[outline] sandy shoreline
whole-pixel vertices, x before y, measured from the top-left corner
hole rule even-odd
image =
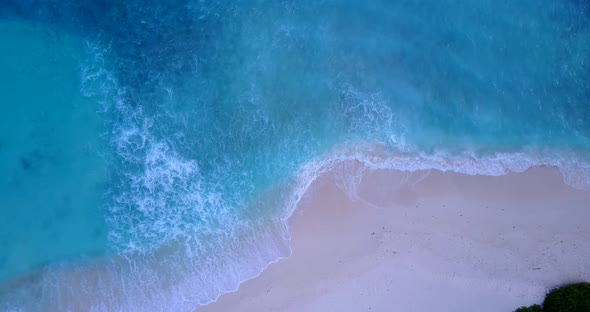
[[[392,170],[365,170],[359,185],[345,183],[337,172],[325,173],[310,187],[289,223],[292,240],[292,256],[270,266],[257,278],[244,282],[236,292],[223,295],[215,302],[197,311],[510,311],[522,305],[540,302],[547,289],[560,284],[580,280],[590,280],[590,207],[590,191],[577,190],[565,184],[559,171],[554,168],[533,168],[523,173],[513,173],[499,177],[471,176],[448,172],[422,171],[411,174]]]

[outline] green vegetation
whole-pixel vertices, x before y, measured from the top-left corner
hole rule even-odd
[[[590,283],[578,283],[558,288],[552,291],[547,295],[543,303],[543,311],[550,312],[586,312],[590,311]]]
[[[523,307],[519,308],[514,312],[542,312],[543,310],[541,306],[536,304],[535,305],[528,307]]]
[[[590,312],[590,283],[577,283],[557,288],[547,294],[543,303],[542,307],[538,305],[534,305],[529,307],[521,307],[514,312]]]

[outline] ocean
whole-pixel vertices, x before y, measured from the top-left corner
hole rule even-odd
[[[356,1],[328,0],[311,2],[246,0],[231,1],[98,1],[4,0],[0,2],[0,236],[0,311],[188,311],[208,303],[291,253],[286,222],[314,178],[346,160],[356,159],[370,168],[388,168],[409,171],[433,169],[485,176],[519,172],[534,166],[558,166],[566,183],[579,189],[590,189],[590,4],[575,0]],[[350,190],[358,181],[358,171],[339,178],[344,189]]]

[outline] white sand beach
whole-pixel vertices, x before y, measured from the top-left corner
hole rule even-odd
[[[292,239],[292,253],[290,257],[268,267],[259,277],[244,282],[236,292],[222,295],[217,301],[197,310],[206,312],[227,311],[325,311],[512,311],[520,306],[541,302],[547,289],[564,283],[590,279],[590,191],[577,190],[565,184],[558,169],[537,167],[522,173],[512,173],[502,176],[469,176],[450,172],[428,171],[409,173],[389,170],[365,171],[356,191],[356,196],[347,196],[338,185],[335,172],[323,174],[310,188],[289,222]]]

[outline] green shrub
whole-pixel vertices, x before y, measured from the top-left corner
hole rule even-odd
[[[547,294],[543,303],[543,306],[535,305],[528,307],[521,307],[514,312],[590,312],[590,283],[577,283],[575,284],[567,285],[554,289]]]
[[[543,303],[543,312],[590,312],[590,283],[578,283],[561,287],[553,290],[547,294]]]
[[[535,304],[535,305],[528,307],[524,307],[524,306],[516,310],[515,312],[541,312],[543,311],[540,305]]]

